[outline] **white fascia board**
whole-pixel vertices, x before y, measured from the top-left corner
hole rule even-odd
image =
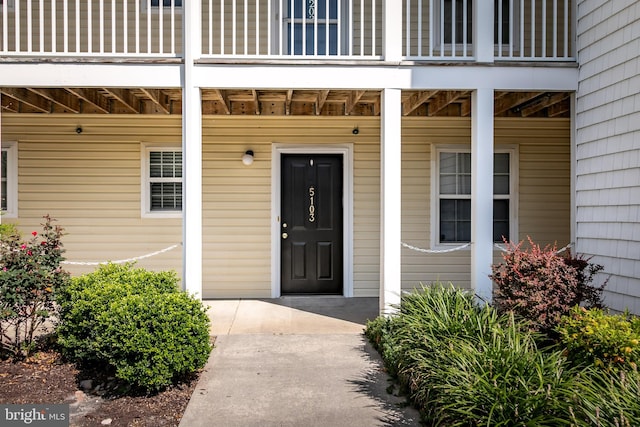
[[[0,86],[11,87],[139,87],[162,88],[175,88],[181,86],[182,68],[181,64],[119,64],[71,63],[0,63]]]
[[[243,88],[248,87],[258,89],[308,89],[315,88],[338,89],[382,89],[386,88],[405,89],[473,90],[479,88],[490,88],[495,90],[558,91],[576,91],[578,83],[578,71],[576,67],[510,66],[439,65],[411,66],[374,66],[274,65],[207,65],[195,66],[194,73],[196,85],[205,88]]]

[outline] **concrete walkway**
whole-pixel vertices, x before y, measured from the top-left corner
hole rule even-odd
[[[289,297],[275,300],[227,300],[205,301],[210,307],[209,314],[212,320],[212,334],[216,336],[216,344],[182,419],[180,427],[220,426],[227,427],[277,426],[334,427],[419,426],[419,414],[404,405],[405,399],[386,393],[390,383],[378,355],[362,335],[365,321],[377,317],[378,300],[374,298],[306,297]]]

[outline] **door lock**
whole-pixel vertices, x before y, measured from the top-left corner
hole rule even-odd
[[[283,239],[287,239],[288,237],[288,235],[285,231],[283,234],[282,232],[282,237]]]

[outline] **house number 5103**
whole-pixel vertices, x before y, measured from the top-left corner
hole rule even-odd
[[[309,198],[310,202],[309,209],[309,222],[312,222],[311,223],[315,222],[315,188],[316,187],[313,186],[309,187]]]

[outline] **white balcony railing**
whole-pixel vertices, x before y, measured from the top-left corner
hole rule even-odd
[[[5,55],[36,56],[96,56],[177,57],[181,52],[182,15],[181,0],[0,0],[0,52]]]
[[[564,61],[573,60],[572,31],[572,0],[494,0],[494,55],[496,60],[517,60],[521,61],[556,60]],[[406,59],[421,60],[474,60],[473,36],[474,32],[472,14],[473,0],[404,0],[405,21],[404,26],[404,54]]]
[[[384,0],[200,0],[202,29],[201,36],[201,54],[202,58],[303,59],[354,59],[383,60]],[[18,56],[127,57],[160,58],[182,57],[183,0],[0,0],[0,55],[5,57]],[[494,0],[494,56],[496,60],[541,61],[573,60],[573,0]],[[474,44],[473,0],[398,0],[398,7],[403,7],[403,28],[388,26],[387,31],[402,31],[403,58],[416,61],[445,60],[475,61],[476,48]]]

